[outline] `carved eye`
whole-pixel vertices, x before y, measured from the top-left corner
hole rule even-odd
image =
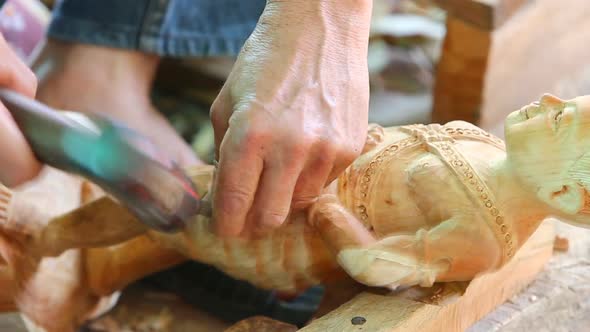
[[[551,113],[551,116],[553,120],[553,126],[552,126],[554,131],[556,131],[560,128],[559,127],[562,117],[563,113],[563,109]]]

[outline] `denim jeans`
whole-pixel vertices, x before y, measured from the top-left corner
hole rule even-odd
[[[54,8],[52,20],[48,29],[48,36],[55,39],[74,42],[137,50],[169,57],[233,56],[237,54],[246,40],[252,32],[265,6],[266,0],[81,0],[57,0]]]

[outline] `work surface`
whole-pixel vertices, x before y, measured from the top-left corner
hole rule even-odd
[[[556,251],[554,256],[532,284],[519,294],[473,326],[468,332],[486,332],[491,331],[514,332],[527,331],[544,332],[587,331],[590,324],[590,230],[578,228],[556,222],[556,232],[558,236],[566,238],[569,242],[569,248],[567,252]]]
[[[557,251],[544,270],[529,287],[470,328],[468,332],[500,331],[504,332],[531,331],[539,332],[586,331],[590,325],[590,230],[577,228],[561,223],[556,223],[557,234],[569,241],[568,251]],[[229,324],[208,319],[201,313],[178,300],[174,295],[147,293],[137,289],[131,289],[124,297],[121,304],[115,312],[104,318],[97,330],[119,332],[126,331],[184,331],[187,327],[193,331],[223,331]],[[17,332],[26,331],[17,315],[1,315],[0,320],[0,332]],[[201,325],[207,320],[206,326]]]

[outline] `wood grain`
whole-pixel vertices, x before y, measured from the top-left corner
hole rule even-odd
[[[397,295],[380,295],[369,292],[363,292],[330,313],[312,322],[299,331],[305,332],[330,331],[463,331],[510,298],[519,292],[535,278],[552,255],[554,234],[553,222],[548,222],[542,224],[511,262],[498,271],[477,277],[467,287],[462,295],[461,287],[454,287],[456,283],[444,284],[428,289],[414,288]]]
[[[433,102],[432,121],[436,123],[444,123],[455,120],[462,120],[478,124],[484,96],[485,82],[489,55],[491,48],[491,35],[489,31],[471,25],[463,20],[450,16],[446,21],[447,35],[443,43],[442,53],[437,67],[435,85],[433,96]]]

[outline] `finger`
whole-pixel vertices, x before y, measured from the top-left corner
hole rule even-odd
[[[347,151],[338,154],[333,164],[332,163],[332,168],[328,176],[327,176],[325,185],[327,185],[335,180],[354,162],[356,158],[358,158],[359,154],[354,153]]]
[[[304,164],[304,160],[299,160],[294,158],[290,161],[285,162],[279,158],[275,158],[266,163],[262,174],[260,180],[253,205],[248,217],[249,221],[248,224],[253,229],[245,229],[246,233],[251,232],[258,235],[270,232],[283,224],[287,217],[290,211],[291,203],[296,183]]]
[[[29,97],[34,97],[37,86],[37,80],[34,74],[16,54],[0,34],[0,86],[14,90]]]
[[[230,129],[221,144],[220,155],[213,193],[213,207],[214,231],[221,236],[237,236],[242,232],[247,214],[251,207],[262,170],[263,162],[260,156],[252,152],[252,149],[247,147],[240,150],[240,142],[233,142],[232,128]]]
[[[309,159],[298,180],[295,189],[292,201],[291,210],[300,210],[305,208],[314,203],[322,192],[322,191],[328,183],[328,177],[332,170],[335,157],[334,153],[326,149],[316,149],[316,153],[313,153]]]
[[[220,147],[224,137],[229,127],[229,117],[231,116],[233,109],[230,100],[229,94],[224,86],[213,103],[210,110],[210,117],[214,133],[214,139],[215,145],[214,156],[215,160],[219,160]]]
[[[0,182],[10,187],[18,185],[35,177],[39,172],[41,168],[41,164],[36,159],[28,144],[22,134],[18,129],[7,109],[0,103]]]

